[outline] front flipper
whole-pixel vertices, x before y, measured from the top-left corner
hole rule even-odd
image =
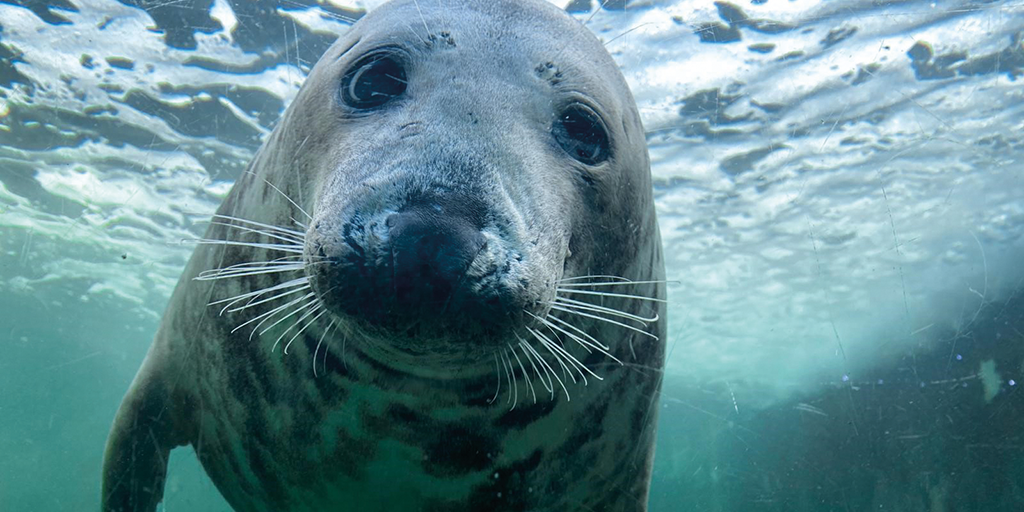
[[[156,368],[154,353],[150,353],[121,404],[107,441],[103,467],[102,512],[129,512],[154,511],[163,496],[169,453],[171,449],[189,443],[189,428],[182,428],[190,422],[176,412],[188,409],[176,402],[169,383],[163,380]]]

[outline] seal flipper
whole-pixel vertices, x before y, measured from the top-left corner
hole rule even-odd
[[[190,428],[184,428],[183,419],[176,411],[186,410],[175,399],[154,363],[157,358],[150,352],[120,406],[107,441],[104,458],[101,508],[102,512],[123,512],[154,511],[158,503],[162,500],[169,453],[172,448],[188,444]]]

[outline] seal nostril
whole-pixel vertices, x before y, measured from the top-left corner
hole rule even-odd
[[[465,273],[485,242],[483,235],[469,220],[431,202],[415,204],[387,218],[395,284],[394,288],[398,293],[397,299],[404,304],[430,308],[427,303],[447,303],[463,278]]]

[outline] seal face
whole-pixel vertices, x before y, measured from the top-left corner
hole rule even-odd
[[[118,413],[108,441],[104,480],[104,510],[153,510],[160,499],[169,449],[191,443],[217,487],[236,510],[645,510],[663,356],[665,287],[661,245],[654,210],[644,133],[632,97],[614,62],[585,27],[546,2],[530,0],[454,1],[439,7],[398,0],[369,13],[325,53],[279,124],[218,211],[176,289],[152,347]]]

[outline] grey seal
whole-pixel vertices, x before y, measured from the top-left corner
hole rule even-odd
[[[628,86],[604,47],[585,27],[556,7],[539,0],[462,0],[433,3],[398,0],[370,12],[338,40],[317,63],[292,104],[217,212],[172,295],[156,337],[114,420],[105,453],[102,505],[106,511],[154,510],[162,495],[170,449],[191,444],[212,481],[234,509],[242,511],[354,510],[493,511],[646,510],[665,339],[664,263],[653,201],[645,134]]]

